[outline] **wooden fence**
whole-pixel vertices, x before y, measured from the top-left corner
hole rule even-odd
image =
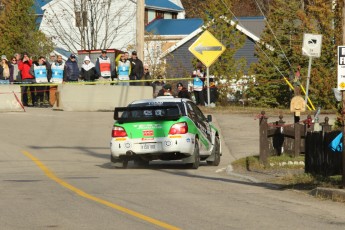
[[[300,123],[289,124],[285,124],[284,120],[282,115],[279,116],[279,120],[269,123],[264,111],[262,111],[260,117],[259,122],[260,144],[260,160],[263,164],[267,164],[267,160],[268,156],[275,155],[279,155],[284,152],[292,155],[295,157],[299,156],[301,153],[305,153],[305,141],[307,133],[308,132],[314,131],[314,125],[310,115],[304,120]],[[329,119],[326,117],[324,122],[320,124],[321,128],[323,132],[330,131],[332,126],[328,124]]]

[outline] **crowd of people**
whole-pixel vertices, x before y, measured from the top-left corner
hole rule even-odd
[[[14,84],[21,83],[22,100],[23,106],[47,107],[52,106],[55,101],[49,100],[49,91],[57,86],[47,86],[48,83],[58,83],[83,81],[90,82],[99,81],[110,82],[117,79],[119,85],[127,86],[130,85],[138,85],[153,86],[154,91],[153,95],[154,97],[166,95],[183,98],[194,99],[198,105],[204,106],[207,101],[204,72],[200,67],[193,71],[192,78],[192,84],[185,87],[181,81],[176,86],[176,90],[173,90],[171,84],[165,84],[164,79],[160,74],[154,82],[150,74],[149,66],[143,63],[137,56],[137,52],[133,51],[130,58],[128,52],[124,52],[118,55],[114,61],[107,55],[107,50],[102,50],[100,55],[96,60],[94,64],[89,56],[85,56],[82,64],[79,69],[76,55],[71,54],[65,63],[61,55],[56,55],[54,52],[50,53],[48,61],[43,55],[34,60],[30,58],[28,53],[18,54],[17,52],[9,61],[5,55],[1,55],[0,70],[0,84]],[[217,94],[215,86],[211,83],[211,103],[215,103],[217,98]],[[132,82],[128,80],[147,80],[145,81],[134,81]],[[30,104],[28,95],[30,95],[31,102]],[[37,83],[34,85],[30,84]]]

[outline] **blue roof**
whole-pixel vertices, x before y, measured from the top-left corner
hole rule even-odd
[[[184,9],[168,0],[145,0],[145,4],[146,8],[163,9],[168,10],[179,11],[183,11]]]
[[[53,0],[35,0],[34,3],[34,11],[36,15],[43,15],[44,12],[43,11],[41,8],[48,3],[52,1]]]
[[[152,33],[155,35],[188,35],[203,25],[203,20],[199,18],[192,18],[188,19],[159,19],[155,20],[148,25],[147,25],[145,29],[147,33],[148,32]]]
[[[43,12],[42,8],[43,6],[52,1],[53,0],[35,0],[34,2],[33,9],[36,15],[36,23],[37,29],[38,29],[42,21],[43,17],[44,10]]]
[[[62,55],[68,58],[69,58],[72,53],[73,52],[71,52],[59,47],[56,47],[53,49]]]

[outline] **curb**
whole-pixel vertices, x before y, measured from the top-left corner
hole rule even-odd
[[[319,188],[313,189],[309,194],[316,197],[325,199],[329,199],[333,201],[341,202],[345,202],[345,191],[344,189],[340,189],[322,188],[321,187]]]

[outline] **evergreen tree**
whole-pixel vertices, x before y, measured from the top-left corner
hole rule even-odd
[[[213,75],[221,79],[225,80],[228,84],[224,84],[219,90],[219,101],[225,103],[227,100],[227,95],[230,91],[230,82],[235,79],[242,77],[245,72],[246,64],[245,58],[235,59],[234,57],[237,51],[244,45],[246,36],[236,29],[236,25],[231,25],[230,21],[233,19],[233,15],[231,14],[232,0],[215,0],[207,4],[207,11],[208,13],[204,19],[206,25],[205,29],[206,29],[218,39],[226,48],[225,52],[210,66],[210,75]]]
[[[16,52],[28,52],[30,55],[35,56],[44,55],[50,52],[53,48],[52,43],[46,37],[43,33],[37,30],[35,21],[36,17],[33,10],[33,0],[2,0],[5,7],[3,11],[0,14],[0,46],[1,54],[5,54],[9,56],[13,55]]]
[[[331,89],[335,87],[336,75],[336,49],[335,45],[339,40],[339,26],[340,14],[337,10],[339,6],[337,1],[334,1],[336,5],[332,6],[332,1],[317,0],[304,2],[305,1],[295,0],[288,1],[282,0],[274,0],[271,4],[270,11],[267,17],[267,21],[266,28],[261,38],[261,44],[257,45],[256,53],[259,59],[258,63],[252,66],[252,72],[256,77],[256,83],[251,86],[248,95],[255,98],[255,104],[260,106],[281,107],[288,107],[290,102],[292,92],[284,81],[284,77],[291,80],[294,76],[297,66],[301,66],[301,83],[305,86],[307,75],[309,58],[302,55],[303,33],[323,34],[321,58],[313,58],[309,95],[314,105],[322,106],[324,108],[331,108],[335,103],[333,93]]]

